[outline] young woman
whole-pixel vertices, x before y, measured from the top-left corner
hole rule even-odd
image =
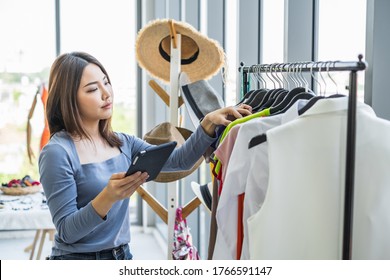
[[[47,115],[51,136],[49,143],[42,150],[39,160],[40,180],[44,188],[52,218],[57,231],[50,259],[133,259],[128,244],[130,240],[129,198],[148,177],[147,173],[138,172],[125,178],[125,173],[136,153],[150,145],[138,137],[112,131],[111,122],[114,95],[108,73],[97,59],[86,53],[74,52],[60,55],[54,62],[51,69],[48,88]],[[215,139],[214,132],[216,126],[229,124],[231,118],[239,118],[250,113],[250,108],[227,107],[212,112],[205,116],[200,125],[186,142],[172,153],[163,170],[179,171],[190,169]]]

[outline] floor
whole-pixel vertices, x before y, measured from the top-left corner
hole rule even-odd
[[[142,227],[138,227],[132,226],[132,239],[130,244],[131,250],[135,260],[160,260],[167,259],[167,251],[163,249],[163,246],[151,229],[144,230]],[[0,260],[29,260],[31,251],[26,251],[27,247],[32,244],[34,237],[34,232],[29,233],[17,234],[10,236],[0,237]],[[50,254],[51,248],[51,242],[48,237],[47,237],[42,250],[41,259],[43,259]],[[34,259],[36,258],[36,254],[38,250],[38,245],[34,255]]]

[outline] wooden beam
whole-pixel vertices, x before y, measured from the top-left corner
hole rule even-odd
[[[150,87],[151,87],[169,108],[170,105],[170,97],[168,93],[155,81],[154,80],[150,80],[149,83]],[[184,103],[182,96],[178,97],[178,105],[179,107],[183,105]]]
[[[183,218],[185,218],[189,216],[201,203],[201,202],[198,197],[195,197],[183,207],[182,214]]]
[[[141,197],[144,201],[145,200],[148,204],[159,217],[167,224],[168,222],[168,213],[166,208],[159,202],[142,186],[140,186],[137,190],[137,192]]]

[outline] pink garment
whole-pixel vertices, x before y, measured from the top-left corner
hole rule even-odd
[[[235,143],[237,138],[238,132],[242,124],[237,124],[231,128],[227,135],[222,142],[218,147],[215,152],[215,154],[221,163],[220,177],[221,181],[221,187],[225,179],[230,158]],[[242,219],[243,215],[244,193],[238,196],[237,217],[237,245],[236,243],[237,248],[236,259],[240,260],[243,238],[243,223]]]
[[[231,153],[233,149],[237,136],[239,129],[241,126],[241,124],[236,124],[238,125],[233,126],[218,147],[214,152],[221,164],[222,174],[222,183],[224,180],[226,175],[226,171],[229,163]]]

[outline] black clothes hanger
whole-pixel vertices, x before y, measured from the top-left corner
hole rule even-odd
[[[267,141],[267,137],[265,133],[258,135],[254,137],[249,141],[248,145],[248,149],[249,149],[258,145]]]
[[[277,98],[277,96],[282,92],[286,90],[283,88],[279,88],[275,89],[272,93],[271,92],[270,99],[273,98]]]
[[[302,115],[304,113],[309,109],[319,100],[325,98],[324,96],[316,96],[312,98],[311,98],[308,103],[303,106],[305,107],[302,107],[302,108],[298,110],[298,115]]]
[[[325,98],[334,98],[343,97],[347,97],[347,95],[337,93],[332,95],[331,95]]]
[[[238,106],[241,104],[245,104],[249,105],[253,107],[252,103],[253,104],[256,104],[261,101],[264,95],[268,90],[266,89],[258,89],[256,90],[252,90],[245,94],[244,97],[234,106]]]
[[[305,88],[301,87],[297,87],[288,92],[285,97],[280,103],[275,106],[270,108],[270,113],[273,114],[274,114],[280,111],[287,106],[294,97],[300,93],[305,92]]]
[[[279,104],[285,97],[289,91],[288,91],[284,89],[280,89],[276,92],[272,93],[270,99],[269,97],[268,101],[261,105],[251,109],[253,110],[251,111],[258,112],[259,112],[265,109],[269,108],[273,106],[276,106],[276,104]]]
[[[262,88],[256,90],[252,90],[246,93],[244,96],[236,105],[237,106],[244,103],[245,104],[252,106],[252,107],[257,105],[263,98],[264,96],[268,91],[265,80],[260,77],[262,76],[257,75],[254,71],[253,74],[263,87],[260,87]],[[251,68],[253,69],[255,68],[254,64]]]
[[[235,106],[237,106],[243,103],[245,103],[246,100],[249,100],[252,95],[253,93],[254,95],[255,90],[251,90],[247,92],[243,97]]]
[[[267,105],[266,109],[267,108],[275,101],[275,99],[280,92],[284,90],[282,87],[276,88],[278,79],[277,76],[274,76],[272,70],[273,72],[272,67],[277,65],[275,64],[268,68],[265,73],[270,80],[272,81],[273,85],[274,88],[266,91],[267,92],[263,93],[263,97],[262,99],[258,98],[255,100],[258,102],[254,102],[250,104],[248,104],[252,106],[252,111],[259,111]],[[282,86],[282,83],[279,83],[279,86]],[[265,82],[264,80],[264,84],[266,84]],[[268,100],[272,99],[272,101]]]
[[[300,93],[299,93],[293,97],[288,105],[281,110],[277,112],[274,112],[274,114],[278,114],[285,113],[293,104],[299,100],[309,100],[316,96],[312,93],[308,92],[302,92]],[[270,114],[273,115],[272,110],[270,110]]]
[[[346,95],[340,94],[334,94],[326,97],[324,96],[316,96],[311,99],[310,100],[307,104],[305,104],[302,108],[298,110],[298,114],[301,115],[311,108],[318,100],[325,98],[330,99],[328,98],[333,98],[346,97]]]
[[[253,94],[253,98],[252,98],[246,102],[243,102],[246,104],[251,106],[252,108],[258,105],[263,99],[265,95],[268,91],[267,89],[259,89]]]
[[[258,112],[271,107],[275,104],[275,106],[280,103],[286,96],[289,91],[288,91],[284,89],[278,89],[275,91],[271,92],[267,101],[263,102],[257,106],[251,109],[253,110],[251,111]]]
[[[276,104],[275,102],[282,93],[289,92],[283,88],[278,88],[269,93],[269,97],[267,101],[265,103],[263,102],[253,109],[253,111],[260,111],[270,107],[274,104]],[[279,97],[278,103],[281,101]]]
[[[274,107],[279,104],[280,104],[289,92],[288,90],[284,90],[278,94],[276,98],[274,103],[270,106],[272,107]]]
[[[271,90],[267,90],[267,91],[264,95],[260,102],[258,102],[257,104],[253,104],[256,105],[251,107],[259,108],[263,106],[270,98],[271,94],[277,89],[269,89]],[[253,111],[253,108],[252,109]]]
[[[268,99],[264,104],[261,104],[261,106],[257,106],[253,108],[252,109],[253,112],[259,112],[267,108],[268,108],[275,102],[276,98],[272,98]]]

